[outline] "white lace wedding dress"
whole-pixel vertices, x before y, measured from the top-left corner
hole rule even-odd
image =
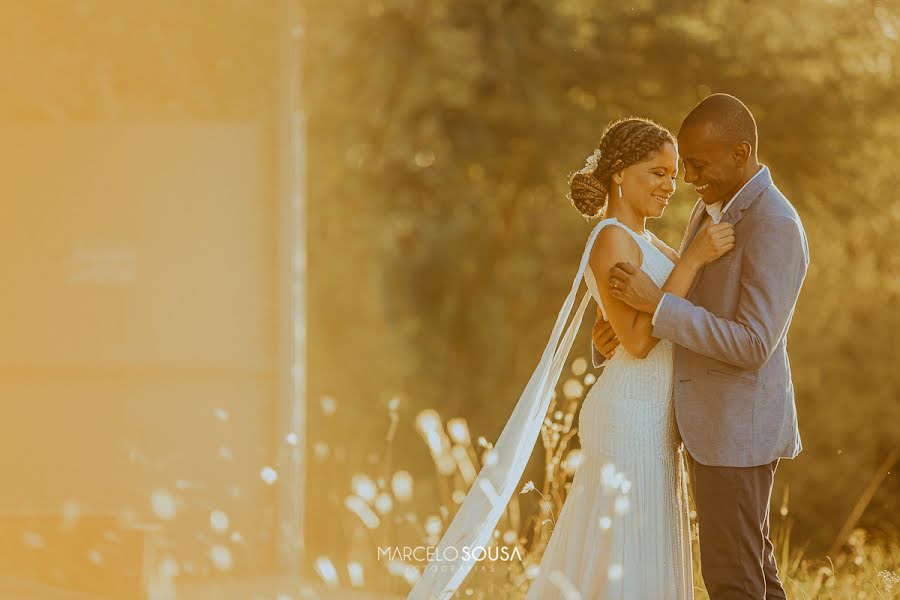
[[[584,455],[539,566],[539,573],[530,585],[526,600],[687,600],[693,597],[686,484],[672,405],[672,344],[662,339],[644,360],[635,358],[620,347],[586,397],[579,416],[579,434]],[[456,595],[477,560],[477,549],[492,545],[497,524],[517,488],[544,421],[553,392],[591,298],[602,304],[588,259],[598,232],[607,225],[626,227],[613,218],[598,221],[590,233],[574,280],[540,359],[482,469],[444,533],[427,566],[409,594],[408,600],[447,600]],[[661,286],[675,265],[653,245],[625,227],[641,247],[642,268]],[[582,280],[588,289],[575,309],[575,302]],[[574,316],[565,328],[574,307]]]
[[[540,564],[540,573],[528,589],[527,600],[548,600],[578,598],[585,600],[684,600],[692,598],[691,548],[686,482],[672,399],[673,379],[672,343],[662,339],[644,359],[634,358],[621,345],[583,401],[578,423],[583,456]],[[638,242],[643,255],[641,268],[661,287],[675,265],[651,243],[613,218],[602,224],[623,227]],[[591,295],[603,309],[594,274],[589,267],[583,273]],[[566,590],[579,592],[566,596]]]

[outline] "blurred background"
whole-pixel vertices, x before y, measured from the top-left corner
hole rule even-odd
[[[0,196],[5,217],[0,222],[0,388],[5,409],[0,424],[0,598],[403,598],[423,564],[379,555],[376,549],[436,542],[471,480],[469,469],[499,434],[544,348],[591,228],[566,200],[566,176],[581,167],[609,120],[629,115],[648,116],[674,130],[697,101],[713,91],[735,94],[752,109],[760,129],[759,157],[802,216],[813,260],[790,331],[789,344],[804,452],[779,468],[772,504],[780,564],[799,598],[889,598],[900,576],[897,458],[900,436],[898,174],[900,147],[900,6],[893,2],[799,0],[779,7],[733,0],[617,3],[568,0],[205,1],[15,0],[0,4]],[[497,531],[504,543],[521,548],[525,560],[472,575],[464,597],[512,598],[521,592],[547,538],[544,516],[557,514],[577,462],[576,410],[600,371],[589,368],[591,304],[526,476],[536,491],[515,496]],[[651,229],[676,246],[695,200],[682,182],[668,211]]]

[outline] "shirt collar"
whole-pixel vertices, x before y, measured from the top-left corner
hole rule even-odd
[[[711,218],[714,223],[718,224],[723,216],[730,206],[745,188],[765,170],[762,164],[757,171],[738,191],[728,202],[722,209],[722,201],[709,205],[703,204],[707,213]]]

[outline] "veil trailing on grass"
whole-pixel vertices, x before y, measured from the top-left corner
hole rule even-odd
[[[548,409],[551,398],[590,299],[590,292],[586,291],[564,335],[563,328],[571,313],[588,261],[593,243],[598,233],[611,219],[600,220],[591,231],[570,291],[560,311],[546,347],[537,366],[519,399],[495,446],[488,453],[483,466],[455,516],[448,526],[423,574],[408,595],[407,600],[448,600],[463,582],[476,561],[482,556],[490,543],[493,531],[517,486],[531,455]]]

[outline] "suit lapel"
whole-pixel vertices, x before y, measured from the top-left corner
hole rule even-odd
[[[742,215],[762,194],[773,183],[767,166],[761,165],[762,172],[758,173],[755,179],[743,189],[722,217],[721,222],[727,222],[734,225],[741,219]],[[682,251],[687,248],[696,235],[701,223],[704,221],[703,216],[708,213],[702,208],[689,227],[689,234],[682,243]],[[686,296],[687,299],[692,296],[700,280],[705,269],[705,264],[698,272],[694,279]],[[703,204],[701,199],[698,204]]]
[[[756,176],[738,196],[722,217],[722,221],[730,223],[734,225],[741,219],[743,212],[747,210],[762,194],[765,190],[773,184],[769,170],[765,165],[761,165],[761,171]]]

